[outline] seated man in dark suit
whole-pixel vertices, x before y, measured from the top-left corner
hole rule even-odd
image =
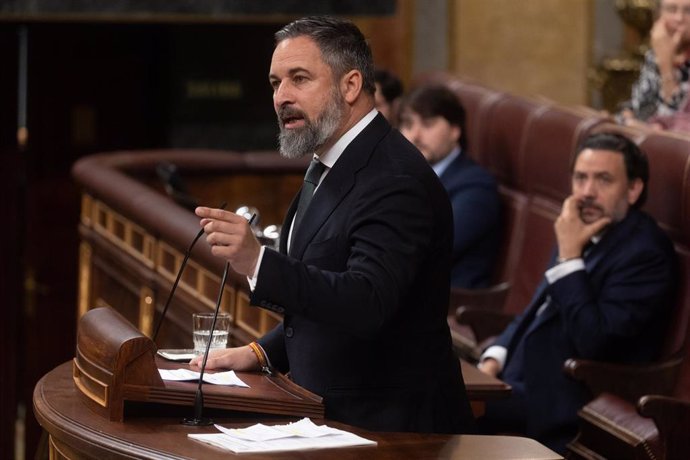
[[[449,195],[453,211],[454,235],[452,259],[451,286],[462,288],[481,288],[489,285],[500,242],[500,218],[501,208],[495,180],[488,172],[471,159],[467,150],[467,138],[465,128],[465,110],[455,94],[445,86],[423,86],[413,91],[401,101],[399,128],[402,134],[419,149],[437,174]]]
[[[561,213],[554,225],[557,241],[557,258],[547,271],[530,304],[483,354],[479,366],[484,372],[502,379],[513,387],[510,399],[488,403],[485,415],[479,423],[486,432],[519,432],[536,439],[562,454],[566,445],[577,433],[577,412],[590,398],[583,385],[566,376],[561,367],[568,357],[614,362],[648,362],[655,359],[663,339],[662,335],[670,313],[676,273],[674,250],[670,241],[653,219],[639,209],[644,203],[649,172],[647,158],[634,143],[623,136],[612,134],[596,134],[586,139],[575,155],[571,165],[572,193],[564,202]]]
[[[289,373],[294,382],[323,397],[326,418],[373,430],[459,433],[473,430],[473,420],[458,361],[454,355],[447,323],[452,219],[450,203],[441,183],[418,151],[374,109],[373,55],[364,37],[352,22],[334,18],[312,17],[294,21],[276,33],[276,45],[270,67],[269,79],[280,130],[280,152],[284,157],[312,157],[302,189],[287,213],[278,251],[260,246],[244,217],[220,209],[196,208],[213,254],[227,260],[235,271],[250,278],[251,304],[283,314],[283,322],[256,342],[243,347],[215,350],[207,365],[242,370],[269,368]]]

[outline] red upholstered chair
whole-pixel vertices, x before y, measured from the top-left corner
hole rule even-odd
[[[466,138],[468,154],[476,161],[481,164],[485,163],[484,157],[488,154],[485,147],[488,134],[486,127],[487,120],[494,111],[496,103],[506,96],[501,92],[495,91],[479,85],[459,81],[459,80],[448,82],[448,86],[456,93],[466,112],[466,132],[463,134]]]
[[[535,195],[542,196],[561,202],[570,194],[570,181],[569,164],[573,153],[581,142],[596,125],[604,123],[608,119],[594,111],[573,110],[558,106],[550,106],[531,118],[525,132],[520,149],[520,170],[518,176],[521,181],[518,185],[523,190]]]
[[[690,248],[690,163],[688,159],[690,155],[690,137],[684,137],[668,133],[657,133],[649,133],[640,143],[640,147],[647,153],[650,165],[649,197],[644,209],[652,215],[669,234],[674,241],[680,242]]]
[[[482,149],[482,165],[492,172],[501,184],[517,191],[520,171],[521,148],[527,132],[527,127],[532,119],[539,116],[547,107],[533,100],[507,94],[496,102],[485,120],[483,136],[484,142]]]

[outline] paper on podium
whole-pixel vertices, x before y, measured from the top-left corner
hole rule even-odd
[[[158,355],[166,359],[171,361],[188,362],[192,359],[196,357],[197,355],[193,349],[160,349],[156,351]]]
[[[258,424],[242,429],[230,429],[215,425],[222,433],[200,434],[188,434],[188,437],[203,442],[237,453],[248,453],[305,450],[327,448],[362,446],[374,446],[378,444],[374,441],[369,440],[348,432],[323,425],[321,426],[315,424],[308,418],[304,418],[299,421],[285,425],[267,426],[262,424]]]
[[[231,370],[231,371],[212,373],[214,374],[204,374],[203,382],[219,385],[236,386],[248,388],[250,387],[244,382]],[[179,369],[158,369],[162,379],[170,381],[185,381],[198,380],[201,373],[181,368]]]

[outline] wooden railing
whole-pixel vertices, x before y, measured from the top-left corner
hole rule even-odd
[[[108,306],[115,309],[147,335],[152,335],[187,249],[199,229],[198,217],[167,195],[155,175],[155,167],[162,162],[175,163],[191,196],[202,204],[216,206],[223,201],[228,201],[227,209],[233,210],[243,204],[258,207],[264,225],[279,224],[300,184],[305,162],[286,160],[271,152],[246,153],[190,150],[117,152],[86,157],[75,164],[72,174],[82,190],[82,204],[80,224],[79,291],[78,308],[80,317],[93,307]],[[193,312],[214,309],[220,288],[223,261],[213,256],[202,237],[193,250],[157,339],[158,347],[191,348],[191,316]],[[231,343],[244,343],[266,333],[280,321],[280,315],[250,306],[246,277],[231,272],[222,297],[221,310],[230,313],[233,324]]]

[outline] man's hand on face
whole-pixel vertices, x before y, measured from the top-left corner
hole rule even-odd
[[[558,255],[560,259],[569,259],[581,257],[584,246],[589,242],[592,237],[602,231],[605,227],[611,223],[611,217],[603,216],[589,224],[583,221],[580,216],[580,211],[577,198],[571,195],[564,201],[561,213],[556,220],[554,225],[559,251]]]

